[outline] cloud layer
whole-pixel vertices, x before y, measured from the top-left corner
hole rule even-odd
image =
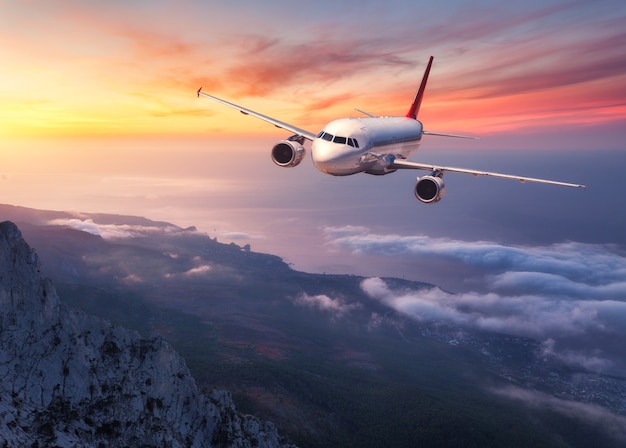
[[[294,303],[298,305],[321,310],[331,313],[336,318],[342,317],[345,314],[360,308],[362,307],[359,303],[344,303],[344,301],[339,298],[332,298],[325,294],[317,295],[309,295],[305,293],[302,293],[294,299]]]
[[[626,417],[617,415],[608,411],[604,408],[593,404],[576,402],[555,397],[536,391],[529,390],[511,386],[509,387],[491,390],[496,394],[513,400],[532,408],[549,409],[563,414],[576,419],[583,423],[606,428],[611,436],[617,441],[623,444],[626,439]]]
[[[63,218],[49,221],[49,225],[65,226],[108,239],[125,238],[130,238],[145,234],[152,234],[158,232],[171,232],[180,230],[173,226],[160,226],[162,227],[143,225],[117,224],[106,224],[94,222],[91,218],[84,219],[76,218]]]
[[[421,321],[439,321],[469,327],[535,338],[544,342],[544,355],[556,357],[564,361],[597,371],[618,371],[626,367],[626,352],[616,341],[626,339],[626,258],[614,247],[576,243],[572,242],[545,246],[507,246],[484,241],[472,242],[422,236],[379,235],[361,227],[326,228],[326,232],[332,244],[359,253],[374,253],[392,257],[404,257],[408,260],[425,257],[446,263],[453,269],[459,266],[471,268],[486,286],[486,292],[465,291],[454,294],[435,287],[423,290],[393,290],[380,278],[369,278],[362,283],[362,288],[369,296],[386,304],[399,312]]]

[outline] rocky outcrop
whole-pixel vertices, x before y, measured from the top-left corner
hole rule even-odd
[[[29,446],[188,447],[285,447],[273,425],[237,413],[229,393],[215,390],[206,396],[200,393],[183,359],[160,337],[143,338],[136,333],[61,305],[51,281],[40,278],[38,257],[23,239],[19,230],[12,222],[0,223],[0,446],[19,447]]]

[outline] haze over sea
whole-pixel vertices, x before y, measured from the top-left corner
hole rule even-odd
[[[278,255],[304,271],[372,275],[392,275],[418,280],[436,281],[447,288],[462,288],[471,272],[453,272],[436,253],[413,256],[398,248],[407,238],[420,237],[466,242],[487,241],[504,245],[544,246],[571,241],[607,245],[626,246],[626,210],[618,193],[625,190],[626,152],[618,150],[488,150],[428,148],[434,137],[426,138],[416,158],[422,161],[587,183],[590,188],[582,190],[455,174],[446,174],[447,195],[438,204],[420,204],[412,194],[417,172],[405,171],[382,177],[364,175],[336,178],[318,173],[307,158],[300,166],[286,170],[273,165],[268,154],[272,141],[225,143],[232,148],[222,149],[211,140],[92,140],[40,142],[38,148],[14,146],[21,159],[15,166],[4,165],[2,202],[43,209],[129,214],[171,222],[183,227],[194,226],[226,243],[250,244],[254,250]],[[344,239],[340,245],[338,236],[347,234],[371,237],[397,247],[393,251],[348,245]],[[60,161],[50,146],[58,144],[69,157]],[[64,173],[63,165],[72,166]]]

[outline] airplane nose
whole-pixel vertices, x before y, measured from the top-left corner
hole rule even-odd
[[[319,141],[315,141],[313,144],[311,149],[313,162],[317,169],[321,171],[326,173],[330,173],[330,172],[337,156],[336,152],[331,149],[332,144],[325,142]]]
[[[355,160],[355,154],[343,145],[338,144],[321,140],[314,140],[311,151],[312,155],[312,160],[315,166],[318,170],[327,174],[338,176],[353,174],[358,171]]]

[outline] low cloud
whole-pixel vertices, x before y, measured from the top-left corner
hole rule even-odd
[[[626,337],[626,259],[618,248],[608,245],[595,245],[572,242],[541,246],[508,246],[486,241],[471,242],[444,238],[430,238],[424,235],[410,236],[376,234],[363,227],[348,226],[327,228],[326,235],[334,246],[350,250],[356,254],[374,254],[411,260],[437,260],[451,267],[470,269],[480,280],[487,292],[464,291],[454,294],[435,287],[416,290],[392,290],[383,279],[373,278],[363,281],[361,286],[364,292],[401,313],[419,321],[438,321],[484,330],[535,338],[544,344],[544,355],[595,371],[615,373],[626,367],[626,351],[616,341]]]
[[[604,371],[610,369],[613,364],[610,360],[605,359],[597,354],[597,350],[593,350],[589,353],[582,353],[579,349],[578,351],[572,350],[556,350],[556,341],[553,339],[547,339],[542,344],[541,357],[548,357],[557,359],[568,364],[579,365],[591,371]]]
[[[398,291],[390,289],[384,281],[378,278],[370,278],[363,281],[361,287],[371,297],[377,299],[398,311],[420,321],[440,321],[492,331],[501,332],[540,339],[549,337],[572,336],[609,330],[620,331],[617,327],[613,328],[606,317],[611,314],[621,315],[626,322],[626,302],[602,301],[558,300],[530,295],[506,296],[490,293],[485,294],[472,292],[456,294],[449,293],[437,288]]]
[[[189,269],[185,271],[176,273],[167,273],[163,275],[167,279],[185,278],[198,277],[202,276],[209,272],[213,270],[213,267],[207,264],[203,264]]]
[[[154,226],[133,225],[123,224],[103,224],[94,222],[93,219],[66,218],[52,220],[47,223],[51,225],[65,226],[99,236],[106,239],[132,238],[144,234],[175,230],[172,226],[166,228]]]
[[[145,282],[142,278],[135,274],[128,274],[124,279],[123,277],[122,282],[126,284],[139,284]]]
[[[239,241],[243,241],[259,239],[263,239],[264,237],[260,235],[256,235],[244,232],[219,232],[218,237],[223,238],[227,240]]]
[[[345,314],[361,308],[361,304],[357,303],[345,303],[340,299],[334,299],[326,295],[316,295],[312,296],[304,293],[296,297],[293,302],[298,305],[329,312],[336,317],[341,317]]]
[[[212,270],[212,267],[209,265],[201,265],[188,270],[182,273],[181,275],[188,277],[202,275]]]
[[[626,296],[626,259],[613,247],[572,242],[541,246],[509,246],[486,241],[475,241],[471,242],[444,238],[433,238],[423,235],[410,236],[377,234],[364,227],[345,226],[347,227],[326,227],[325,232],[333,245],[345,248],[357,253],[371,253],[389,256],[402,255],[420,257],[428,256],[450,261],[496,274],[508,272],[524,273],[523,281],[516,284],[527,287],[530,279],[540,288],[552,283],[558,278],[569,281],[570,292],[577,287],[582,288],[580,293],[584,294],[595,288],[599,291],[610,292],[621,297]],[[515,285],[514,277],[510,275],[508,287]]]
[[[512,386],[494,389],[490,390],[497,395],[516,401],[533,408],[542,409],[548,409],[578,420],[586,424],[603,428],[617,441],[622,443],[626,442],[626,417],[615,414],[600,406],[588,403],[583,403],[559,398],[543,393]]]

